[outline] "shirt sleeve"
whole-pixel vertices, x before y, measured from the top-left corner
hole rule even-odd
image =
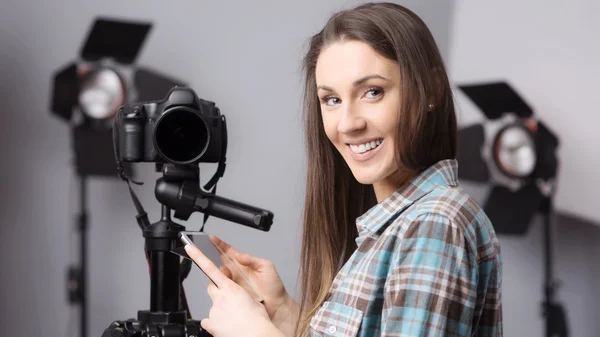
[[[477,268],[475,260],[467,246],[462,230],[443,215],[431,213],[420,216],[410,224],[393,254],[385,288],[381,330],[383,336],[413,337],[445,336],[449,337],[470,335],[477,294]]]

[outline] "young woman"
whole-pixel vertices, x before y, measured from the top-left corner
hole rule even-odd
[[[215,239],[230,256],[234,257],[255,284],[264,300],[263,304],[254,301],[239,284],[239,276],[227,269],[220,270],[197,249],[188,246],[188,252],[218,286],[210,285],[207,291],[214,302],[209,317],[202,321],[202,327],[215,337],[336,336],[502,336],[501,265],[500,248],[491,224],[479,206],[458,187],[456,154],[457,128],[451,89],[440,54],[428,28],[413,12],[395,3],[364,4],[335,14],[312,40],[305,61],[305,112],[308,164],[301,263],[302,301],[296,303],[285,289],[271,262],[236,251],[221,240]]]

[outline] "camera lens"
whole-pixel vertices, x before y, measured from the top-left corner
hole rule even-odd
[[[197,160],[204,152],[209,142],[208,127],[198,112],[189,108],[178,107],[164,112],[164,113],[158,121],[155,130],[155,142],[157,149],[166,160],[176,163],[186,164]]]

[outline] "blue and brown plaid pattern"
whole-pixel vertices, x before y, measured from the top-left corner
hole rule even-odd
[[[311,321],[311,334],[317,336],[353,337],[392,336],[402,337],[417,336],[502,336],[501,272],[502,264],[499,245],[490,221],[476,203],[458,187],[457,160],[442,160],[423,172],[411,182],[369,210],[356,221],[359,232],[356,250],[335,278],[327,299]]]

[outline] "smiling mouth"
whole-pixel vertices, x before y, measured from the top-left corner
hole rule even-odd
[[[383,141],[383,138],[375,140],[368,142],[361,144],[356,145],[352,144],[348,144],[349,147],[352,152],[358,154],[362,154],[370,151],[375,149],[380,146]]]

